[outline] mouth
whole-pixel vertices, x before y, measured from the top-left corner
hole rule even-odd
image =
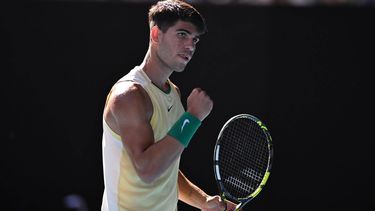
[[[187,54],[179,54],[177,55],[185,61],[185,62],[189,62],[191,58],[191,56]]]

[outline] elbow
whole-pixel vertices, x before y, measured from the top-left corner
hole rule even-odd
[[[152,167],[148,165],[139,165],[135,164],[135,169],[138,176],[144,183],[149,184],[153,183],[158,177],[156,170]]]
[[[137,173],[139,177],[144,183],[149,184],[153,183],[157,178],[157,176],[151,172],[146,171],[142,170],[144,171],[137,171]]]

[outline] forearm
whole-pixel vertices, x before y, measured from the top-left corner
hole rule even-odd
[[[141,160],[140,164],[141,167],[149,170],[157,177],[165,171],[181,154],[185,147],[187,147],[192,137],[202,122],[194,116],[189,113],[185,112],[169,131],[167,135],[160,141],[156,143],[150,142],[151,138],[151,131],[148,136],[148,143],[150,144],[141,154],[141,156],[136,157]]]
[[[192,206],[197,208],[201,208],[203,204],[204,204],[209,196],[203,191],[186,178],[184,174],[180,171],[179,172],[178,180],[179,194],[179,200],[180,200]]]
[[[176,161],[181,154],[184,148],[181,144],[176,141],[173,137],[167,136],[163,140],[151,145],[142,152],[134,156],[135,167],[140,177],[146,182],[151,182],[157,178],[164,173],[167,168],[169,168],[172,163]]]

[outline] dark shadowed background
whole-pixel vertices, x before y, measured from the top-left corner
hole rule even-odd
[[[206,119],[189,146],[182,155],[181,168],[192,181],[210,194],[217,194],[213,172],[212,154],[218,132],[227,119],[236,114],[243,113],[253,114],[265,122],[273,136],[275,155],[273,169],[267,186],[244,210],[374,210],[373,131],[373,90],[375,9],[371,7],[324,6],[304,7],[274,6],[230,6],[196,5],[207,20],[209,31],[201,40],[194,58],[183,73],[173,75],[172,79],[181,89],[183,102],[194,87],[200,87],[206,90],[214,101],[214,108],[210,116]],[[1,80],[2,124],[0,161],[1,165],[0,184],[2,210],[30,211],[39,210],[53,211],[68,210],[63,203],[65,197],[74,194],[81,196],[90,211],[100,210],[103,187],[102,162],[101,154],[102,110],[107,93],[114,82],[143,60],[148,44],[147,12],[150,4],[132,4],[117,2],[34,2],[30,3],[10,3],[1,8]],[[179,204],[179,210],[194,210],[189,206]]]

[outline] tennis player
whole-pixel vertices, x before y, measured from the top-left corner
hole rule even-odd
[[[194,54],[200,36],[206,32],[206,26],[203,18],[197,10],[189,4],[178,0],[157,1],[149,10],[149,21],[150,31],[149,48],[142,63],[116,82],[108,95],[103,114],[103,167],[105,188],[102,203],[102,211],[132,210],[143,211],[176,211],[178,199],[201,210],[212,211],[222,211],[226,207],[230,210],[234,210],[235,205],[230,202],[223,202],[218,195],[213,196],[209,195],[192,183],[186,177],[179,169],[180,157],[203,120],[208,116],[212,109],[213,103],[209,96],[202,90],[197,88],[192,91],[187,100],[187,107],[186,112],[181,102],[179,90],[169,78],[173,72],[182,72]]]

